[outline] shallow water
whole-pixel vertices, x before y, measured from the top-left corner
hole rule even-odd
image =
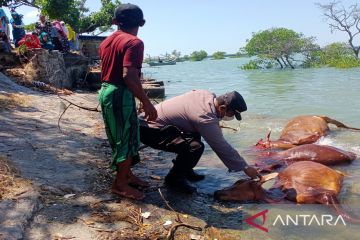
[[[250,163],[254,163],[255,156],[249,150],[260,138],[264,138],[268,130],[272,130],[272,139],[276,139],[289,119],[295,116],[307,114],[326,115],[342,122],[349,126],[360,127],[360,69],[358,68],[344,70],[331,68],[272,70],[257,70],[243,71],[238,67],[249,60],[245,58],[238,59],[210,60],[199,62],[186,62],[171,66],[151,67],[144,67],[143,71],[145,75],[165,82],[166,97],[172,97],[194,89],[207,89],[219,95],[228,91],[237,90],[242,94],[248,105],[248,111],[242,115],[243,119],[240,124],[234,120],[226,124],[235,128],[240,126],[240,131],[236,132],[229,130],[222,131],[226,138],[241,154]],[[330,126],[332,131],[324,138],[320,139],[319,144],[326,144],[354,152],[359,156],[352,164],[335,167],[348,175],[344,179],[342,191],[339,197],[342,203],[349,206],[359,204],[360,200],[360,132],[338,129],[334,126]],[[231,184],[237,180],[242,175],[238,173],[228,173],[226,168],[207,145],[205,152],[198,165],[198,169],[208,175],[206,180],[198,185],[201,190],[206,193],[211,193],[215,190]],[[360,217],[360,207],[352,210]]]

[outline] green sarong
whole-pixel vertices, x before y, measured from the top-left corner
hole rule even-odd
[[[102,83],[102,87],[99,93],[99,99],[100,103],[107,136],[112,149],[113,160],[111,166],[115,171],[117,164],[122,162],[131,157],[134,158],[138,158],[138,151],[140,144],[139,125],[136,110],[136,106],[134,97],[131,91],[125,86],[117,86],[107,83]]]

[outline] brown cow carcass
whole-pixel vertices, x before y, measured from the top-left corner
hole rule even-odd
[[[332,146],[312,144],[303,144],[305,145],[296,146],[290,149],[278,152],[271,152],[258,156],[258,162],[254,165],[262,172],[270,172],[274,169],[285,165],[289,165],[295,162],[302,161],[311,161],[323,164],[329,166],[333,165],[340,164],[350,163],[357,158],[356,154],[352,152],[343,150]]]
[[[270,141],[270,133],[268,134],[267,139],[263,140],[259,140],[255,147],[262,148],[273,148],[288,149],[298,145],[313,143],[328,133],[329,129],[328,125],[329,123],[334,124],[339,128],[343,128],[355,130],[360,130],[360,128],[349,127],[342,123],[336,120],[330,118],[326,116],[305,115],[293,118],[285,127],[282,131],[280,136],[278,140]]]
[[[356,223],[360,223],[360,220],[352,217],[345,213],[340,206],[337,196],[341,190],[344,174],[319,163],[308,161],[301,161],[290,165],[279,174],[276,183],[273,188],[267,191],[261,187],[263,181],[247,180],[242,180],[238,181],[230,187],[214,192],[214,197],[219,200],[228,201],[241,201],[252,200],[269,202],[273,202],[270,192],[276,190],[280,190],[284,193],[283,197],[293,202],[311,204],[316,203],[330,205],[336,210],[338,214],[351,221]]]

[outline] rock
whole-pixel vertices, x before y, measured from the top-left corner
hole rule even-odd
[[[37,49],[32,51],[34,55],[26,65],[24,69],[26,75],[26,79],[32,81],[40,81],[51,85],[58,88],[65,88],[69,89],[74,87],[79,80],[84,78],[88,69],[89,59],[82,56],[74,54],[64,54],[56,50],[50,51],[43,49]]]
[[[2,53],[4,52],[0,53],[0,64],[4,66],[11,66],[9,67],[20,64],[20,62],[19,58],[15,52],[7,53]]]
[[[50,52],[44,49],[37,49],[34,53],[34,55],[26,65],[24,69],[26,73],[28,80],[39,81],[50,84],[56,87],[61,88],[71,88],[72,84],[71,80],[66,70],[63,56],[61,52],[55,50]]]
[[[29,223],[40,206],[39,193],[33,190],[29,190],[29,191],[18,199],[11,200],[7,200],[0,202],[0,239],[24,239],[25,229]]]

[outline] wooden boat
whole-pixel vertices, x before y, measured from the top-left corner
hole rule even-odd
[[[140,80],[142,85],[145,92],[149,98],[156,98],[160,99],[165,98],[165,91],[164,82],[149,78],[143,78],[143,76]],[[86,83],[90,90],[99,90],[101,87],[101,69],[98,67],[94,67],[87,73],[85,79]]]
[[[165,98],[165,89],[163,81],[157,81],[154,79],[142,79],[141,82],[142,82],[142,86],[147,96],[150,98],[162,99]]]
[[[176,63],[176,61],[174,60],[165,60],[161,61],[162,60],[158,61],[150,61],[147,63],[151,66],[156,66],[171,65],[175,65]]]

